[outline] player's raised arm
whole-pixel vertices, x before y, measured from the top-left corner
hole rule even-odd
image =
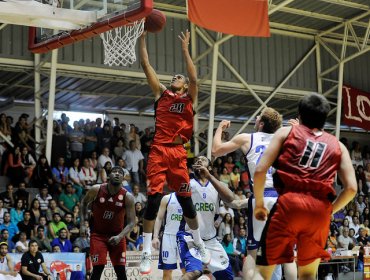
[[[182,49],[187,69],[187,75],[189,79],[188,92],[188,93],[194,102],[195,101],[198,95],[197,75],[196,68],[194,64],[190,55],[189,50],[190,33],[187,29],[185,32],[181,32],[181,35],[178,36],[182,43]]]
[[[251,138],[250,134],[244,133],[234,136],[231,140],[226,142],[222,142],[222,132],[229,128],[231,124],[230,121],[224,120],[222,120],[217,128],[213,139],[212,150],[212,155],[216,157],[218,157],[234,151],[240,148],[249,146],[250,144]],[[247,152],[245,151],[243,150],[243,152]]]
[[[168,200],[169,202],[170,195],[165,195],[161,200],[160,207],[155,221],[154,228],[153,236],[152,245],[155,249],[159,250],[160,241],[159,241],[158,237],[159,233],[166,211]]]
[[[357,192],[357,184],[356,180],[355,173],[347,148],[340,142],[341,153],[342,151],[340,167],[338,171],[338,175],[343,185],[343,190],[336,199],[333,204],[333,214],[335,213],[347,205],[355,196]]]
[[[143,32],[143,33],[140,38],[139,51],[140,52],[141,66],[142,66],[147,79],[148,83],[152,90],[156,100],[161,96],[162,91],[164,87],[160,82],[155,71],[151,65],[150,66],[149,58],[146,46],[146,32]]]
[[[283,144],[291,129],[291,126],[285,127],[279,129],[275,134],[256,167],[253,180],[254,184],[254,193],[256,205],[254,213],[257,220],[267,220],[268,210],[264,206],[264,190],[266,178],[266,174],[268,170],[278,156],[279,153]]]

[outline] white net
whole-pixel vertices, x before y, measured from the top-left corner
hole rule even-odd
[[[138,38],[142,33],[144,29],[144,23],[145,19],[132,23],[132,24],[116,28],[101,34],[100,37],[102,38],[104,46],[104,64],[111,66],[125,66],[129,64],[133,64],[136,60],[135,46]]]

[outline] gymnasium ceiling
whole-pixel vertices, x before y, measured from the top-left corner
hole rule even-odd
[[[110,110],[129,112],[136,112],[140,114],[153,114],[153,102],[152,95],[142,76],[122,78],[112,77],[98,73],[93,75],[80,72],[73,72],[66,70],[59,70],[57,79],[56,92],[56,109],[76,111],[97,111],[102,112]],[[296,37],[313,36],[340,24],[345,21],[361,15],[365,16],[352,22],[353,29],[359,39],[363,37],[366,32],[370,18],[370,0],[269,0],[270,24],[273,34],[284,34],[289,32]],[[0,54],[0,111],[4,111],[15,105],[33,106],[34,94],[34,81],[32,65],[24,65],[20,67],[14,63],[4,63]],[[259,107],[259,103],[251,95],[247,90],[236,87],[229,86],[218,87],[216,105],[216,118],[229,117],[235,119],[245,120]],[[280,93],[270,101],[270,105],[280,110],[287,118],[295,116],[294,108],[297,100],[301,95],[282,89]],[[186,5],[185,0],[155,0],[155,7],[166,12],[167,16],[182,17],[186,16]],[[47,106],[48,90],[48,71],[42,71],[42,82],[41,99],[46,109]],[[199,102],[206,104],[209,97],[210,84],[201,84]],[[265,89],[258,88],[256,91],[263,101],[268,97],[273,88]],[[343,27],[326,36],[333,39],[341,39]],[[197,112],[204,118],[208,118],[209,106],[205,105]],[[335,105],[336,100],[335,92],[328,96]],[[368,68],[370,67],[369,52],[360,59],[368,59]],[[0,33],[8,27],[0,25]],[[334,122],[335,114],[332,114],[330,121]],[[364,89],[370,91],[370,87]]]

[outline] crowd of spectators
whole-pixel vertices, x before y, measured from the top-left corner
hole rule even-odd
[[[127,238],[128,250],[140,250],[142,246],[142,228],[143,212],[146,205],[146,179],[145,172],[148,155],[154,132],[152,128],[146,128],[142,131],[132,123],[128,127],[117,118],[103,122],[100,117],[94,121],[81,119],[70,125],[68,116],[63,113],[60,120],[53,121],[53,139],[51,164],[43,154],[36,159],[36,146],[40,144],[33,139],[34,125],[28,122],[28,114],[22,114],[13,128],[13,118],[0,113],[0,132],[14,144],[14,149],[10,147],[5,140],[1,138],[0,152],[1,156],[0,170],[2,175],[8,177],[10,183],[6,185],[6,190],[0,194],[0,228],[2,240],[8,242],[10,251],[22,253],[28,250],[28,241],[35,238],[42,252],[89,252],[89,231],[80,233],[79,206],[85,192],[93,185],[107,182],[113,166],[121,166],[125,173],[124,187],[135,195],[136,225]],[[328,238],[328,249],[333,253],[341,249],[346,249],[356,246],[370,245],[369,229],[370,152],[368,147],[361,148],[359,142],[353,142],[350,148],[347,138],[340,139],[349,149],[356,172],[359,189],[357,198],[333,217]],[[215,222],[218,232],[217,238],[223,245],[236,272],[240,271],[243,258],[246,254],[246,244],[247,222],[246,209],[234,210],[225,205],[220,205],[220,213]],[[244,156],[238,151],[213,160],[212,174],[238,195],[241,199],[250,197],[250,180]],[[193,141],[185,145],[188,155],[189,173],[194,158]],[[38,190],[33,197],[27,189],[31,187]],[[226,142],[231,135],[224,131],[222,137]],[[201,141],[201,151],[206,145]]]

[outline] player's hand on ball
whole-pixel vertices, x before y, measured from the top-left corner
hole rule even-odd
[[[256,219],[260,221],[264,221],[267,220],[268,215],[269,213],[268,209],[263,206],[256,206],[254,210],[254,215]]]
[[[231,126],[231,122],[227,120],[222,120],[219,125],[219,128],[223,129],[221,130],[224,131]]]
[[[155,248],[157,250],[159,250],[160,246],[160,242],[158,238],[159,237],[154,237],[152,241],[152,245],[154,249]]]
[[[114,245],[118,245],[122,238],[121,236],[117,235],[118,236],[113,236],[108,240],[109,244]]]

